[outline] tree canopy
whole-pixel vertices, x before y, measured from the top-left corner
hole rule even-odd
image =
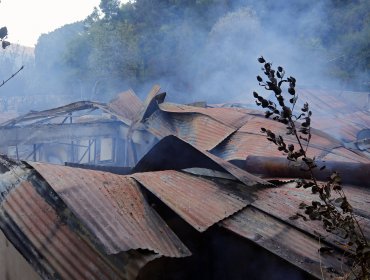
[[[247,0],[137,0],[122,4],[117,0],[101,0],[100,4],[83,22],[67,25],[51,33],[41,36],[35,50],[37,74],[37,85],[39,91],[50,92],[53,87],[56,92],[83,92],[84,98],[107,100],[119,91],[131,87],[139,92],[153,83],[159,83],[167,90],[174,92],[178,101],[205,98],[215,101],[225,101],[225,97],[237,97],[249,90],[254,76],[251,71],[256,65],[251,65],[260,54],[264,53],[278,63],[280,57],[290,57],[291,61],[284,61],[285,65],[296,73],[312,77],[311,85],[324,86],[326,82],[341,81],[337,86],[346,89],[369,90],[370,44],[370,6],[366,0],[343,1],[336,0],[322,1],[299,0],[291,2],[271,0],[255,1]]]

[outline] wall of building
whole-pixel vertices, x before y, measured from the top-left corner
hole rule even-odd
[[[41,280],[40,276],[36,273],[28,262],[24,258],[7,239],[0,229],[0,280]]]

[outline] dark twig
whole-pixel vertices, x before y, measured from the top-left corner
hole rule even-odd
[[[21,66],[19,70],[18,70],[10,76],[7,80],[3,80],[3,81],[0,85],[0,87],[4,86],[7,82],[16,76],[20,71],[24,69],[24,66]]]

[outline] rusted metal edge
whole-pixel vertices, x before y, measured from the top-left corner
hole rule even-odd
[[[172,113],[156,110],[149,118],[144,121],[143,126],[145,126],[146,130],[155,136],[159,139],[169,135],[174,135],[181,139],[202,150],[211,150],[230,135],[236,131],[236,129],[226,125],[206,115],[195,113]]]
[[[273,186],[273,185],[262,179],[249,173],[226,161],[208,152],[199,150],[193,146],[177,137],[172,135],[163,138],[139,161],[132,171],[132,173],[165,170],[178,170],[197,167],[210,169],[231,174],[236,178],[248,186],[262,185],[267,186]]]
[[[160,91],[160,86],[158,85],[154,85],[151,90],[148,94],[144,102],[143,102],[141,110],[139,111],[135,117],[132,122],[132,126],[139,126],[139,125],[144,119],[144,117],[147,117],[159,107],[155,106],[156,98]]]
[[[187,114],[197,114],[206,116],[229,127],[231,127],[235,129],[239,129],[241,127],[249,120],[254,117],[248,114],[240,112],[231,108],[203,108],[181,104],[167,103],[168,102],[160,104],[158,108],[162,111],[170,113]]]
[[[258,190],[257,195],[259,199],[253,202],[252,206],[268,214],[315,238],[314,234],[325,236],[325,240],[333,246],[340,250],[344,246],[346,246],[342,238],[334,234],[328,233],[323,227],[321,223],[308,218],[304,219],[301,216],[296,219],[292,217],[299,213],[304,217],[304,210],[300,210],[299,206],[302,202],[308,205],[317,200],[317,196],[310,191],[302,188],[296,188],[296,183],[292,182],[285,183],[276,188]],[[363,229],[365,236],[370,237],[370,212],[368,206],[370,202],[370,194],[368,189],[355,187],[344,186],[346,193],[351,199],[351,204],[353,207],[355,216],[357,217]]]
[[[163,171],[149,172],[132,174],[131,176],[157,197],[183,219],[191,225],[198,231],[203,232],[211,226],[242,209],[247,205],[253,202],[256,198],[255,194],[259,188],[255,187],[246,188],[243,184],[230,179],[204,177],[178,171],[170,170]]]
[[[117,255],[109,256],[104,253],[100,246],[94,246],[97,242],[87,232],[79,222],[65,206],[59,204],[57,196],[51,189],[45,190],[48,184],[40,182],[36,177],[33,170],[18,166],[15,171],[11,170],[1,175],[2,192],[0,214],[0,227],[8,239],[33,267],[43,279],[135,279],[142,267],[148,262],[160,256],[148,251],[133,251],[123,252]]]
[[[28,162],[40,174],[68,207],[99,241],[107,254],[114,254],[132,249],[146,249],[165,256],[174,257],[182,257],[189,256],[190,252],[186,247],[165,223],[157,213],[148,204],[140,190],[138,183],[129,177],[98,171],[47,164]]]
[[[22,122],[30,121],[45,118],[52,118],[60,116],[64,116],[66,114],[78,111],[89,109],[99,109],[115,117],[127,125],[131,125],[131,120],[126,118],[115,112],[111,109],[105,104],[97,102],[87,101],[78,101],[70,104],[55,108],[37,112],[32,112],[15,118],[7,121],[1,124],[0,125],[1,126],[5,127],[9,126],[13,126]]]
[[[350,267],[347,264],[350,259],[342,254],[344,253],[333,249],[331,254],[319,255],[319,249],[325,245],[324,241],[319,242],[315,239],[275,218],[251,206],[249,206],[238,213],[220,222],[219,225],[243,237],[248,239],[289,262],[312,275],[320,279],[330,279],[334,277],[344,276],[343,271],[348,271]]]
[[[119,94],[112,100],[107,104],[107,108],[108,108],[117,114],[127,119],[133,120],[136,115],[138,114],[143,105],[143,103],[140,99],[131,88],[128,90]]]

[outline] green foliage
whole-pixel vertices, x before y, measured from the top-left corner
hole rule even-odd
[[[111,20],[115,20],[119,16],[120,8],[120,1],[118,0],[101,0],[101,2],[99,6],[102,11],[104,14],[104,19],[108,21]]]
[[[222,84],[232,84],[241,70],[248,71],[248,65],[242,64],[245,59],[244,50],[257,55],[262,46],[265,52],[277,52],[289,48],[302,55],[295,55],[295,63],[304,65],[315,59],[320,62],[324,74],[340,79],[354,89],[367,89],[362,87],[364,81],[370,81],[369,41],[370,43],[369,6],[365,0],[347,1],[313,1],[301,0],[285,3],[273,0],[256,1],[248,0],[137,0],[122,4],[116,0],[102,0],[100,4],[83,23],[83,28],[71,33],[69,25],[41,37],[36,49],[36,61],[40,72],[39,76],[50,73],[55,68],[63,71],[58,73],[62,81],[56,83],[64,88],[59,91],[73,91],[72,85],[79,85],[82,81],[89,93],[100,80],[99,96],[109,95],[128,87],[136,88],[145,83],[160,82],[165,79],[166,86],[170,84],[177,87],[181,91],[190,91],[189,88],[199,88],[204,81],[218,81]],[[36,87],[44,87],[40,79],[34,79]],[[262,37],[269,38],[271,47],[263,43]],[[50,91],[51,84],[41,91]],[[218,74],[224,75],[222,81]],[[221,91],[232,91],[226,88]]]
[[[265,98],[256,92],[252,92],[257,105],[266,109],[265,116],[286,125],[287,135],[291,135],[296,138],[297,146],[291,144],[287,145],[283,137],[266,128],[261,128],[261,131],[266,134],[267,140],[273,143],[277,146],[278,150],[284,153],[289,161],[296,162],[302,161],[306,167],[305,171],[309,173],[310,180],[300,179],[296,180],[296,187],[299,188],[309,189],[318,196],[318,200],[314,200],[310,205],[303,203],[298,207],[304,211],[305,216],[299,212],[290,218],[293,220],[301,217],[305,220],[309,219],[321,221],[324,229],[342,238],[346,247],[354,250],[354,254],[353,273],[357,279],[368,279],[370,274],[370,245],[365,236],[362,229],[353,212],[353,208],[343,190],[339,174],[335,172],[331,175],[327,182],[318,182],[313,172],[314,169],[318,168],[314,157],[309,157],[307,151],[311,138],[311,126],[310,128],[312,113],[308,103],[304,104],[298,116],[294,114],[294,108],[298,98],[296,90],[296,79],[291,76],[285,79],[285,71],[280,65],[276,70],[272,67],[272,63],[268,62],[262,56],[258,60],[263,66],[262,70],[267,78],[265,81],[261,76],[256,76],[260,86],[269,91],[273,92],[277,103]],[[327,252],[328,248],[324,247],[320,249],[320,253]],[[287,93],[284,93],[284,84],[288,84]],[[323,165],[320,170],[325,169]]]

